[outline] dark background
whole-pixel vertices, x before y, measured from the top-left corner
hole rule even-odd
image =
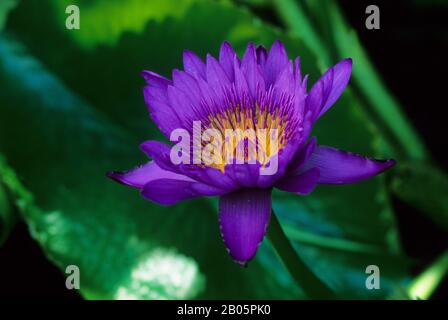
[[[349,21],[357,31],[362,42],[387,85],[401,103],[410,119],[422,136],[438,164],[446,170],[448,163],[446,155],[446,106],[447,83],[446,78],[448,71],[446,60],[448,56],[448,6],[415,5],[416,1],[380,1],[340,0],[341,5]],[[0,296],[11,298],[32,298],[81,299],[75,290],[66,290],[64,274],[48,261],[35,241],[30,237],[27,227],[24,223],[18,223],[0,252]],[[404,249],[411,258],[418,257],[421,262],[413,271],[416,275],[429,263],[442,253],[448,242],[448,234],[435,226],[415,209],[407,206],[395,199],[394,204]],[[380,30],[366,30],[365,25],[365,8],[371,4],[379,5],[382,25]],[[435,299],[448,299],[448,279],[444,280],[434,295]],[[277,24],[273,12],[266,12],[262,10],[257,13]]]

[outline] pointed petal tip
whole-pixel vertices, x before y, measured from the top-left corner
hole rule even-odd
[[[219,61],[222,62],[227,59],[230,61],[232,61],[234,56],[236,56],[236,53],[229,41],[224,41],[221,45],[219,55]]]
[[[285,54],[286,54],[286,49],[284,45],[280,39],[278,39],[274,41],[271,47],[271,51],[279,50],[281,52]]]
[[[123,185],[130,186],[130,187],[139,188],[140,186],[134,182],[127,179],[127,177],[129,174],[129,172],[113,171],[108,171],[105,176]]]
[[[234,260],[234,262],[241,266],[243,268],[247,268],[248,266],[248,261],[240,261]]]
[[[205,79],[205,64],[202,58],[201,58],[193,52],[189,50],[185,49],[183,52],[183,59],[184,71],[185,71],[196,77],[199,77]]]
[[[187,49],[184,49],[182,55],[183,61],[185,66],[185,62],[194,59],[198,58],[196,54],[192,51]]]
[[[113,180],[122,184],[124,184],[122,180],[121,179],[122,174],[123,176],[123,172],[115,171],[109,171],[104,175],[109,178]]]
[[[342,67],[342,70],[340,70],[334,69],[335,74],[336,72],[335,76],[338,76],[338,74],[342,73],[343,77],[341,78],[345,79],[346,78],[347,83],[349,79],[350,79],[352,71],[353,62],[352,58],[346,58],[342,60],[333,67],[334,68],[338,66]],[[345,76],[344,74],[345,72]]]
[[[140,74],[144,79],[149,87],[154,88],[162,89],[161,93],[166,91],[167,86],[171,84],[173,82],[172,81],[159,74],[156,73],[149,70],[144,70],[140,72]],[[160,91],[159,94],[160,96]]]
[[[195,54],[190,50],[188,49],[184,49],[183,52],[184,57],[186,55]]]
[[[209,69],[211,65],[212,66],[217,67],[219,66],[220,67],[218,60],[212,55],[209,53],[207,53],[206,58],[206,65]]]
[[[140,72],[140,76],[144,78],[145,78],[145,81],[147,76],[147,75],[149,71],[147,70],[143,70]]]
[[[146,153],[150,145],[150,141],[146,141],[142,142],[139,146],[139,148],[142,152]]]
[[[276,46],[280,46],[284,47],[284,46],[281,40],[280,39],[276,39],[273,43],[272,47],[273,46],[275,45]]]
[[[374,174],[376,175],[380,174],[396,165],[396,160],[392,159],[369,159],[372,161],[376,162],[378,165],[377,172]]]
[[[387,159],[385,160],[379,160],[377,161],[382,161],[384,164],[384,168],[381,172],[386,170],[396,165],[396,160],[392,159]]]
[[[172,75],[174,79],[174,75],[176,75],[176,76],[180,74],[182,71],[176,68],[172,70]]]
[[[343,65],[349,70],[348,73],[351,74],[352,66],[353,66],[353,62],[352,58],[346,58],[342,60],[339,64],[342,64]]]
[[[396,161],[393,159],[384,159],[386,160],[378,159],[372,159],[370,160],[377,163],[377,170],[373,172],[372,173],[372,177],[380,174],[383,173],[391,168],[396,165]]]
[[[201,61],[203,60],[199,57],[199,55],[195,53],[195,52],[188,49],[184,49],[183,52],[183,59],[187,58],[187,59],[191,58],[193,59],[197,59]]]
[[[328,69],[314,85],[310,91],[307,100],[309,103],[309,108],[314,110],[314,121],[321,117],[332,106],[333,106],[342,94],[349,82],[352,72],[352,58],[347,58],[340,61]]]
[[[247,268],[248,266],[249,261],[250,261],[254,258],[255,254],[251,257],[250,257],[246,260],[241,260],[241,259],[236,257],[233,255],[231,250],[226,246],[226,250],[233,262],[237,264],[241,267],[243,268]],[[223,236],[222,231],[223,230],[219,230],[221,231],[221,236]]]
[[[233,262],[237,264],[241,267],[243,268],[247,268],[250,261],[255,257],[256,253],[256,251],[252,256],[248,257],[244,257],[246,258],[243,260],[240,258],[233,256],[231,251],[229,250],[227,250],[229,255]]]
[[[227,49],[231,49],[233,52],[233,48],[229,41],[225,40],[226,41],[223,41],[221,45],[221,49],[225,48]]]
[[[140,76],[144,78],[146,81],[147,82],[152,81],[150,80],[158,77],[158,75],[151,71],[147,70],[143,70],[140,72]]]
[[[256,52],[256,47],[253,41],[249,41],[247,45],[246,51],[250,51],[248,50]]]

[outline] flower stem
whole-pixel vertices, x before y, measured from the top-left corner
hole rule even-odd
[[[274,211],[272,210],[271,220],[267,236],[284,264],[294,279],[303,290],[308,297],[312,299],[328,299],[335,298],[333,291],[321,280],[317,277],[301,259],[297,254],[288,238],[286,236]]]

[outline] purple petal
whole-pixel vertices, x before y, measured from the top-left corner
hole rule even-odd
[[[211,112],[215,113],[221,111],[219,107],[223,107],[218,104],[219,98],[215,92],[207,82],[205,79],[200,78],[196,78],[196,80],[198,84],[201,91],[202,96],[202,100],[207,108],[203,108],[203,104],[201,104],[200,108],[202,108],[198,111],[206,112],[203,115],[204,117]],[[194,120],[197,120],[203,118],[201,117],[198,118]]]
[[[265,66],[268,55],[266,50],[264,46],[260,45],[259,45],[256,50],[257,58],[257,62],[263,69]]]
[[[210,167],[202,167],[192,164],[180,164],[176,165],[171,162],[170,155],[171,147],[168,145],[162,142],[150,140],[151,141],[146,141],[140,145],[140,148],[145,154],[156,162],[158,166],[165,170],[190,177],[192,179],[215,187],[219,189],[229,191],[234,190],[238,187],[238,183],[230,175],[222,173],[220,170]]]
[[[318,182],[319,178],[319,169],[313,168],[297,175],[290,176],[286,176],[282,178],[276,183],[275,187],[279,189],[284,191],[296,193],[302,195],[306,195],[310,193],[314,189]]]
[[[157,164],[160,167],[164,170],[180,174],[183,174],[180,171],[180,167],[175,165],[171,162],[170,155],[171,147],[163,142],[151,140],[143,142],[140,146],[140,149],[149,157],[153,159]]]
[[[177,70],[173,70],[173,83],[175,87],[179,89],[185,93],[191,102],[195,105],[200,105],[202,100],[202,96],[201,91],[198,84],[196,80],[193,76],[186,72]]]
[[[167,101],[158,100],[153,96],[149,87],[144,87],[144,95],[145,103],[147,104],[149,113],[151,118],[157,126],[162,133],[168,138],[173,130],[177,128],[181,127],[181,122],[178,116]]]
[[[279,153],[276,157],[275,161],[272,156],[268,163],[263,169],[269,169],[270,173],[271,174],[267,174],[267,171],[260,172],[257,182],[257,186],[260,188],[266,188],[270,187],[280,178],[285,174],[288,165],[293,157],[296,153],[301,144],[301,140],[290,140],[287,144]]]
[[[316,145],[316,139],[314,136],[307,144],[305,147],[299,149],[294,156],[288,165],[288,172],[292,173],[292,174],[296,173],[309,158],[314,150]]]
[[[294,89],[293,88],[294,96],[294,107],[296,114],[300,114],[303,115],[305,110],[306,100],[306,76],[302,81],[302,77],[300,67],[300,59],[301,58],[297,57],[294,62],[294,73],[293,77]]]
[[[339,184],[352,183],[360,181],[376,175],[395,165],[395,160],[378,160],[370,159],[361,155],[339,150],[331,147],[321,146],[317,146],[311,156],[306,162],[301,170],[305,170],[316,167],[320,171],[319,183],[328,184]]]
[[[314,119],[318,119],[320,117],[333,105],[343,92],[351,76],[352,64],[352,59],[345,59],[343,60],[327,70],[324,74],[316,83],[311,90],[307,99],[307,104],[309,104],[309,109],[312,109],[314,113]]]
[[[297,57],[294,62],[294,78],[296,82],[297,86],[302,86],[302,77],[300,63],[300,57]]]
[[[150,161],[144,165],[136,168],[127,172],[119,172],[113,171],[107,173],[107,176],[123,184],[133,187],[141,189],[148,183],[155,180],[162,179],[180,180],[189,181],[195,181],[188,177],[168,171],[164,170],[157,165],[154,161]]]
[[[190,180],[182,179],[160,179],[149,182],[143,187],[142,196],[159,204],[166,205],[171,205],[184,200],[207,196],[218,196],[224,194],[226,191],[208,185],[203,183],[197,182],[188,178]]]
[[[306,107],[307,111],[311,112],[313,123],[317,119],[323,106],[331,91],[334,74],[333,69],[329,69],[313,86],[310,91],[306,99]]]
[[[148,85],[157,88],[166,89],[168,85],[172,84],[172,82],[164,77],[158,74],[148,70],[145,70],[141,72],[141,76],[145,79]]]
[[[278,40],[273,43],[273,44],[270,50],[266,63],[265,70],[266,82],[266,86],[268,87],[273,84],[274,84],[278,76],[288,62],[288,57],[285,49],[282,43]]]
[[[196,77],[200,77],[204,79],[206,78],[206,70],[205,63],[194,53],[190,51],[186,50],[185,50],[183,54],[183,58],[184,70],[192,75]]]
[[[224,70],[216,59],[212,55],[207,55],[206,74],[207,82],[212,89],[215,93],[217,98],[217,105],[224,105],[226,94],[230,89],[231,85],[230,81],[226,74]]]
[[[252,98],[257,99],[257,91],[263,92],[265,89],[265,83],[261,72],[260,67],[257,63],[257,59],[254,44],[250,42],[244,55],[241,65],[241,69],[246,78],[246,79]]]
[[[192,121],[197,119],[196,114],[193,103],[185,92],[177,87],[172,86],[168,86],[167,92],[170,105],[175,106],[175,111],[178,115],[179,119],[181,120],[181,124],[176,128],[186,128],[191,130],[192,126]]]
[[[222,67],[226,73],[230,81],[234,81],[234,58],[238,59],[235,52],[230,44],[226,40],[222,45],[220,49],[219,58],[219,62]]]
[[[167,87],[172,84],[172,82],[161,76],[150,71],[143,71],[142,75],[145,79],[147,83],[143,91],[145,103],[148,107],[148,110],[151,117],[163,134],[168,137],[172,131],[180,126],[180,120],[173,108],[170,105],[167,94]]]
[[[234,63],[234,81],[236,92],[240,100],[241,103],[243,99],[247,99],[248,96],[249,98],[249,88],[245,77],[244,76],[238,63],[235,58]]]
[[[348,58],[343,60],[337,64],[333,68],[333,72],[334,74],[333,79],[332,88],[328,97],[319,115],[319,117],[327,111],[337,100],[341,95],[348,83],[351,75],[352,67],[352,59]]]
[[[283,69],[279,74],[274,84],[274,89],[281,97],[281,94],[285,94],[291,95],[295,94],[294,89],[295,84],[294,80],[293,71],[293,65],[292,60],[288,62]]]
[[[186,175],[181,172],[182,167],[173,165],[169,159],[170,146],[158,141],[145,141],[140,147],[148,156],[154,159],[154,161],[145,171],[140,168],[125,174],[112,173],[109,176],[123,183],[140,188],[142,188],[142,195],[149,200],[165,205],[173,204],[183,200],[204,196],[223,195],[226,191],[222,189],[194,179]],[[148,180],[144,184],[146,177]]]
[[[242,164],[229,164],[225,166],[225,174],[230,177],[234,181],[241,187],[255,187],[257,186],[260,170],[260,165],[257,161],[255,164],[246,163]]]
[[[253,258],[266,232],[270,217],[271,209],[271,190],[265,189],[242,189],[237,191],[221,196],[219,202],[219,217],[221,234],[224,242],[232,258],[238,263],[243,264]]]
[[[229,175],[223,173],[218,169],[211,167],[200,167],[196,165],[185,165],[180,167],[181,173],[186,175],[198,181],[206,182],[206,183],[217,187],[224,190],[231,191],[235,190],[238,186],[237,182]]]
[[[172,148],[168,145],[162,142],[155,140],[150,140],[143,142],[140,146],[140,148],[148,157],[155,158],[163,154],[169,153],[171,149]]]

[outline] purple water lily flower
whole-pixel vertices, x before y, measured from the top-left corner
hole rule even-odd
[[[194,121],[201,121],[201,130],[214,129],[223,134],[226,129],[278,129],[277,149],[261,152],[252,163],[237,163],[224,158],[220,164],[190,163],[173,163],[170,157],[172,146],[158,141],[145,141],[140,148],[153,160],[126,173],[110,172],[108,176],[122,183],[139,189],[144,198],[163,205],[172,205],[183,200],[207,196],[219,196],[219,221],[222,238],[232,258],[242,264],[253,258],[266,232],[271,213],[271,193],[273,188],[301,195],[309,194],[317,184],[341,184],[358,182],[375,175],[394,165],[394,160],[381,161],[317,144],[314,137],[310,138],[311,126],[337,101],[351,77],[352,59],[345,59],[328,69],[307,94],[306,86],[307,76],[302,78],[299,59],[289,60],[284,47],[280,41],[276,41],[268,53],[261,45],[257,48],[250,42],[241,61],[228,42],[223,42],[218,59],[208,54],[205,62],[192,52],[186,50],[183,57],[184,71],[174,69],[171,80],[150,71],[142,71],[146,83],[144,97],[152,119],[167,138],[177,129],[181,128],[193,134]],[[261,168],[269,166],[275,156],[276,172],[270,174],[261,174]],[[260,149],[260,140],[253,140],[256,150]],[[247,160],[249,151],[247,146],[243,158]],[[267,143],[273,145],[274,140],[267,136]]]

